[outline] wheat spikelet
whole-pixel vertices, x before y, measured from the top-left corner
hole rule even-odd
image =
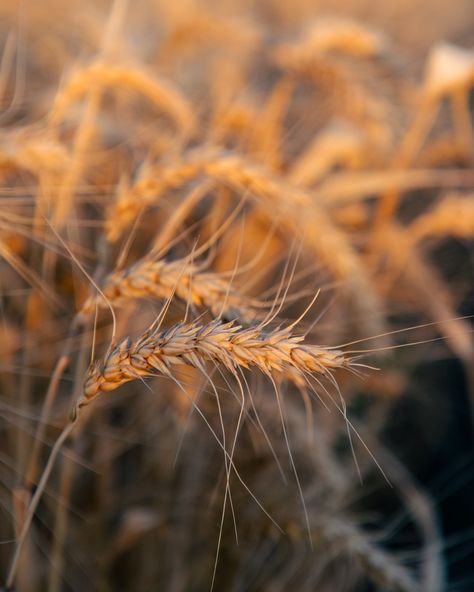
[[[101,287],[102,292],[110,304],[120,304],[127,300],[152,297],[166,300],[175,297],[187,304],[192,304],[198,307],[206,307],[216,316],[222,315],[226,318],[238,318],[247,323],[259,315],[252,306],[258,307],[259,303],[245,298],[217,273],[203,271],[201,266],[193,264],[185,259],[174,261],[154,260],[147,257],[128,268],[123,270],[116,271],[107,276]],[[105,307],[107,303],[102,296],[95,296],[87,300],[82,309],[85,313],[90,312],[96,304]]]
[[[393,159],[392,167],[408,169],[425,143],[440,110],[442,100],[445,96],[450,98],[455,124],[460,141],[467,150],[471,150],[472,138],[472,126],[468,102],[466,95],[467,90],[474,80],[474,53],[446,43],[441,43],[434,46],[431,50],[426,60],[423,85],[419,91],[418,103],[410,125]],[[382,229],[395,214],[399,205],[401,197],[399,193],[392,190],[386,194],[380,202],[377,215],[377,227]]]
[[[390,170],[367,172],[346,172],[331,176],[318,188],[317,192],[309,192],[299,187],[292,185],[288,177],[283,179],[237,155],[201,150],[198,157],[194,151],[177,163],[153,167],[145,167],[137,181],[129,188],[120,192],[108,212],[106,224],[108,239],[113,242],[121,236],[126,226],[133,221],[142,208],[157,202],[165,192],[179,188],[200,175],[207,173],[213,175],[217,181],[232,183],[243,183],[246,179],[249,184],[254,180],[253,187],[258,189],[257,178],[261,189],[272,189],[277,196],[296,200],[295,205],[305,206],[317,200],[332,206],[363,200],[369,195],[382,193],[393,187],[402,192],[422,188],[462,186],[473,186],[474,178],[471,171],[460,169],[441,170],[417,169],[404,171]]]
[[[109,352],[103,360],[93,365],[86,375],[83,395],[77,403],[78,409],[103,392],[109,392],[128,382],[138,378],[160,374],[170,376],[172,366],[182,364],[202,368],[205,361],[213,361],[233,372],[237,367],[248,368],[253,367],[268,375],[274,372],[279,373],[299,386],[304,386],[306,374],[330,375],[334,369],[349,367],[350,363],[341,350],[327,349],[303,343],[304,338],[291,334],[291,328],[277,329],[265,333],[261,325],[245,328],[233,322],[224,323],[218,319],[206,324],[198,322],[180,323],[162,331],[150,329],[135,341],[126,338]]]

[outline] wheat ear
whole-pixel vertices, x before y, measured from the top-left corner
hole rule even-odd
[[[146,97],[154,104],[170,116],[184,135],[191,133],[195,125],[195,121],[192,109],[179,90],[166,80],[157,78],[142,68],[134,66],[114,64],[98,60],[88,66],[80,69],[75,72],[58,95],[50,115],[50,125],[55,126],[65,118],[73,103],[83,98],[91,88],[99,85],[103,87],[122,87],[134,90]]]
[[[92,365],[86,375],[83,395],[78,401],[76,410],[85,405],[101,393],[111,391],[132,380],[159,374],[171,377],[171,367],[180,364],[201,368],[206,361],[213,361],[233,372],[239,367],[244,368],[253,367],[268,375],[279,373],[297,385],[304,387],[308,373],[329,376],[335,369],[350,367],[350,361],[342,351],[303,343],[304,337],[291,334],[291,327],[265,332],[263,325],[246,328],[232,322],[225,323],[219,320],[215,320],[205,325],[198,321],[176,324],[161,332],[152,327],[135,341],[126,338],[109,352],[104,359]]]
[[[160,260],[154,260],[147,257],[128,268],[114,272],[107,276],[102,286],[102,291],[111,304],[121,304],[127,300],[153,297],[166,300],[174,297],[188,304],[192,304],[198,307],[206,307],[216,316],[222,315],[226,318],[238,318],[247,323],[258,317],[258,313],[255,309],[262,308],[262,304],[251,299],[247,299],[235,289],[217,273],[202,270],[200,266],[191,263],[185,259],[172,261]],[[93,311],[96,303],[102,307],[106,307],[106,302],[102,296],[96,296],[88,299],[83,307],[83,312]]]
[[[0,143],[0,169],[24,169],[36,175],[46,171],[52,173],[58,173],[62,172],[71,164],[70,160],[70,156],[64,146],[53,138],[45,134],[41,135],[37,133],[29,127],[18,132],[6,135],[2,139]]]

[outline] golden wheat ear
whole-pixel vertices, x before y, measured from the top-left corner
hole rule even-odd
[[[196,321],[174,325],[163,331],[148,330],[135,341],[127,338],[109,352],[105,358],[92,366],[86,376],[83,394],[77,403],[78,408],[87,404],[101,393],[111,391],[132,380],[159,374],[171,376],[173,366],[183,364],[201,368],[206,361],[213,361],[232,371],[237,368],[255,368],[267,375],[278,373],[298,385],[304,386],[306,375],[329,375],[338,368],[348,368],[351,362],[340,350],[323,348],[305,343],[303,337],[292,334],[289,329],[263,330],[260,325],[244,328],[232,322],[226,323],[216,320],[206,324]]]
[[[231,319],[235,318],[247,324],[261,317],[263,305],[255,300],[244,296],[236,289],[219,273],[202,270],[200,265],[193,264],[187,259],[173,261],[156,260],[147,257],[127,268],[109,274],[101,284],[102,291],[112,305],[121,305],[133,299],[149,299],[166,300],[175,298],[188,306],[208,309],[215,317],[220,316]],[[97,304],[103,308],[107,305],[101,295],[88,298],[82,309],[82,313],[91,313]]]

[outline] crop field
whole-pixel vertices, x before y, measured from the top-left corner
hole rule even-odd
[[[474,589],[474,5],[471,0],[333,0],[68,0],[0,0],[0,591],[9,592],[469,592]]]

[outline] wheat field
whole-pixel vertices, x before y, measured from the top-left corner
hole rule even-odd
[[[470,0],[373,1],[183,0],[1,1],[0,10],[0,589],[10,592],[150,591],[467,592],[474,589],[474,338],[474,9]]]

